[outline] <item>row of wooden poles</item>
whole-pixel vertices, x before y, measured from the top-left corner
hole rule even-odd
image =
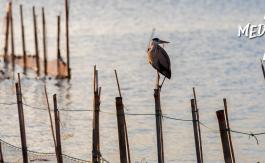
[[[66,50],[67,62],[65,63],[63,62],[60,50],[60,16],[57,17],[57,77],[61,78],[65,78],[66,76],[69,80],[71,77],[70,61],[69,38],[69,13],[68,0],[65,0],[65,15],[66,19],[65,23],[66,33]],[[16,57],[15,52],[14,35],[14,31],[13,14],[12,2],[9,2],[6,17],[5,41],[4,50],[4,58],[5,68],[8,68],[9,56],[8,57],[9,45],[9,37],[11,37],[11,57],[12,69],[14,72],[15,68],[15,61]],[[35,46],[36,70],[37,76],[40,76],[40,62],[39,47],[39,43],[37,25],[37,18],[35,10],[35,6],[33,6],[32,10],[33,16],[34,42]],[[48,75],[47,66],[48,66],[47,53],[47,34],[46,23],[45,10],[43,6],[42,8],[42,25],[43,51],[43,55],[44,75],[46,76]],[[29,55],[27,54],[25,38],[25,31],[23,13],[23,7],[24,6],[20,5],[20,11],[21,33],[22,43],[23,65],[23,73],[26,74],[27,72],[27,58]],[[62,75],[60,71],[60,62],[67,65],[67,75],[62,76]]]
[[[129,143],[127,128],[125,117],[124,108],[118,77],[116,70],[115,71],[115,75],[119,92],[119,96],[115,98],[116,104],[116,109],[117,123],[119,144],[120,160],[121,163],[131,163]],[[98,83],[98,71],[94,65],[93,93],[93,119],[92,142],[92,163],[100,163],[102,160],[100,149],[100,137],[99,120],[100,106],[101,88]],[[227,102],[225,98],[223,100],[224,106],[224,110],[218,110],[216,113],[219,125],[220,135],[222,143],[224,159],[225,163],[235,163],[235,159],[232,142],[229,123]],[[55,132],[54,130],[50,106],[49,104],[47,92],[45,86],[45,92],[47,103],[49,115],[52,134],[54,142],[55,150],[56,155],[58,163],[63,163],[62,150],[60,132],[60,118],[59,111],[57,105],[57,101],[56,94],[53,95],[54,113],[54,118]],[[164,151],[163,136],[162,119],[163,115],[161,110],[160,95],[161,89],[158,84],[154,90],[155,108],[156,127],[157,141],[157,155],[158,163],[164,163]],[[192,119],[194,134],[195,146],[197,161],[197,163],[203,163],[203,153],[199,114],[199,112],[196,95],[195,88],[193,88],[193,93],[194,97],[191,101],[191,107]],[[22,95],[21,84],[20,80],[20,76],[18,73],[18,82],[14,84],[16,85],[17,102],[18,112],[20,131],[22,151],[23,161],[24,163],[28,163],[28,155],[25,126],[24,117]],[[0,162],[4,160],[1,150],[0,151]],[[159,76],[156,82],[159,83]]]

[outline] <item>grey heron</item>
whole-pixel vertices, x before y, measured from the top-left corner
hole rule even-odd
[[[167,53],[160,45],[161,44],[169,43],[168,41],[164,41],[159,39],[160,38],[153,38],[149,45],[148,49],[147,50],[147,57],[148,61],[157,71],[163,75],[164,75],[164,80],[160,86],[161,88],[165,79],[166,78],[170,79],[171,77],[171,66],[170,59]]]

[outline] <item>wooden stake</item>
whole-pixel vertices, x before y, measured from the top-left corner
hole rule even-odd
[[[120,162],[123,163],[128,163],[130,162],[128,152],[129,154],[129,150],[127,144],[128,140],[126,140],[126,135],[125,126],[124,122],[125,122],[124,108],[123,106],[122,97],[116,97],[116,106],[117,118],[118,132],[119,142],[120,158]]]
[[[92,149],[92,162],[95,163],[100,163],[101,156],[100,149],[100,145],[99,128],[99,120],[100,102],[100,95],[98,91],[99,90],[98,85],[98,74],[96,68],[96,66],[94,66],[94,86],[94,92],[93,109],[94,107],[93,114],[93,125],[92,142],[93,142]]]
[[[44,73],[46,77],[48,73],[47,72],[47,54],[46,39],[46,24],[45,11],[43,6],[42,9],[42,25],[43,29],[42,27],[43,35],[43,46],[44,62]]]
[[[235,163],[235,158],[234,153],[232,140],[230,130],[229,120],[228,115],[227,103],[226,98],[223,98],[224,108],[225,116],[227,124],[227,131],[229,138],[229,143],[231,151],[232,159],[233,159],[233,163]]]
[[[19,83],[17,83],[15,84],[16,88],[17,99],[18,113],[20,129],[21,142],[22,150],[23,159],[23,163],[28,163],[27,145],[26,140],[26,135],[24,119],[23,107],[22,98],[22,94],[20,85],[22,84]]]
[[[52,135],[54,143],[55,151],[57,159],[58,161],[59,157],[57,150],[57,146],[54,130],[53,123],[51,113],[50,104],[49,103],[47,91],[46,85],[45,83],[44,88],[45,94],[47,105],[49,117],[51,130],[52,131]]]
[[[8,51],[9,35],[9,30],[10,20],[10,16],[11,2],[9,2],[8,7],[8,9],[6,15],[6,26],[5,35],[5,39],[4,54],[4,60],[5,66],[7,69],[8,61]]]
[[[226,121],[225,117],[225,113],[224,110],[218,110],[216,113],[219,124],[220,134],[222,142],[223,151],[225,163],[233,163],[233,161],[230,147],[229,142],[229,137],[227,132],[228,130]]]
[[[22,42],[23,58],[23,73],[26,74],[27,60],[26,53],[26,49],[25,36],[24,27],[23,12],[23,7],[24,6],[20,5],[20,12],[21,28]]]
[[[12,2],[10,2],[10,18],[9,16],[10,20],[11,34],[11,53],[12,65],[12,69],[14,73],[15,65],[15,52],[14,37],[14,32],[13,17],[13,11]]]
[[[0,142],[0,163],[4,163],[4,160],[2,150],[2,142]]]
[[[203,163],[203,156],[202,143],[201,134],[200,123],[199,118],[200,120],[199,115],[199,111],[197,103],[197,100],[195,88],[193,86],[193,92],[195,103],[196,113],[198,114],[196,114],[198,122],[198,126],[197,124],[198,128],[199,137],[200,149],[200,154],[201,156],[200,155],[201,161]]]
[[[65,14],[66,20],[65,24],[66,32],[66,47],[67,61],[68,77],[69,80],[71,77],[70,61],[70,57],[69,42],[69,11],[68,0],[65,0]]]
[[[154,89],[155,106],[156,119],[156,123],[157,139],[157,145],[158,159],[158,163],[164,163],[164,156],[163,139],[162,122],[162,113],[160,101],[160,89]]]
[[[58,109],[57,105],[57,101],[56,94],[53,95],[54,109],[54,115],[55,123],[56,139],[56,146],[58,155],[57,162],[59,163],[63,163],[62,153],[61,144],[60,129],[60,118]]]
[[[193,125],[194,133],[195,145],[196,149],[197,163],[203,163],[202,158],[201,144],[199,136],[199,120],[197,115],[198,111],[197,112],[196,106],[195,99],[191,99],[191,109],[192,115]]]
[[[35,45],[36,61],[36,65],[37,71],[36,69],[37,75],[38,76],[40,76],[40,67],[39,56],[39,52],[38,39],[37,24],[36,16],[35,11],[35,6],[33,6],[33,15],[34,27],[34,31]]]
[[[61,77],[60,66],[61,59],[60,46],[60,16],[57,16],[57,77],[59,78]]]

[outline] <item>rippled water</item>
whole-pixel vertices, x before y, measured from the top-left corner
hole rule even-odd
[[[237,29],[239,25],[264,23],[264,1],[225,1],[167,0],[163,1],[153,0],[124,1],[120,0],[107,1],[85,0],[70,0],[70,28],[72,80],[70,82],[50,80],[47,81],[49,95],[58,94],[59,108],[70,109],[92,109],[92,79],[93,65],[97,65],[99,72],[99,80],[102,87],[102,101],[101,110],[115,113],[115,98],[118,94],[115,82],[113,69],[117,69],[120,81],[126,111],[133,113],[154,113],[153,89],[156,72],[147,64],[145,50],[152,27],[157,29],[156,37],[172,42],[165,47],[171,59],[172,65],[172,80],[166,81],[161,94],[162,108],[164,113],[178,118],[191,119],[190,106],[190,98],[192,98],[192,87],[196,87],[201,120],[213,129],[218,129],[215,111],[223,108],[222,98],[227,97],[230,116],[230,125],[234,130],[260,132],[265,131],[264,118],[264,101],[265,93],[264,82],[259,63],[259,59],[264,52],[264,37],[250,40],[237,37]],[[64,16],[64,1],[45,0],[14,0],[14,16],[16,43],[16,53],[21,54],[20,24],[18,4],[24,4],[24,10],[27,45],[28,52],[34,53],[31,6],[35,5],[38,13],[39,31],[41,33],[40,18],[41,5],[45,7],[48,27],[49,59],[56,58],[56,15]],[[79,158],[91,160],[91,152],[92,112],[61,112],[63,152]],[[163,122],[165,155],[166,162],[196,162],[192,124],[188,122],[180,122],[165,119]],[[154,116],[126,116],[132,158],[133,162],[144,160],[148,162],[156,162],[156,147],[155,120]],[[25,108],[26,128],[29,149],[46,152],[52,152],[53,148],[47,112]],[[259,136],[259,146],[255,140],[246,136],[232,133],[232,136],[237,163],[264,162],[265,158],[265,136]],[[101,148],[103,156],[112,162],[119,162],[117,128],[115,115],[102,114],[100,116]],[[0,138],[16,145],[20,145],[18,120],[16,106],[7,106],[1,105],[0,114]],[[202,127],[202,137],[205,162],[214,163],[223,162],[222,148],[219,134]],[[26,103],[35,106],[46,108],[43,90],[43,80],[34,80],[34,73],[28,77],[22,77],[22,88]],[[0,84],[0,102],[16,102],[14,80],[2,80]],[[4,37],[4,17],[7,0],[0,0],[1,35],[0,44],[2,49]]]

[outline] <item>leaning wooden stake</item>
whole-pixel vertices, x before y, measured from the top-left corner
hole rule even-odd
[[[23,7],[24,6],[20,5],[20,12],[21,28],[22,43],[23,57],[23,73],[26,74],[27,64],[26,50],[25,35],[24,27],[23,12]]]
[[[199,131],[199,127],[198,110],[197,111],[196,106],[195,99],[191,99],[191,107],[192,115],[193,125],[194,133],[195,145],[196,149],[197,163],[203,163],[202,155],[201,146]]]
[[[4,160],[2,150],[2,142],[0,142],[0,163],[4,163]]]
[[[35,46],[36,64],[36,68],[37,76],[40,76],[40,68],[39,55],[39,51],[38,38],[37,23],[35,11],[35,6],[33,6],[33,14],[34,30],[34,34]]]
[[[61,143],[60,128],[60,120],[59,111],[57,105],[57,101],[56,94],[53,95],[54,109],[54,118],[55,122],[56,140],[56,145],[57,149],[58,157],[57,159],[58,163],[63,163],[62,152]]]
[[[116,97],[116,110],[117,114],[118,132],[119,138],[120,156],[120,162],[123,163],[131,163],[130,152],[129,142],[128,135],[127,127],[125,118],[124,109],[124,105],[123,105],[121,93],[120,86],[118,78],[117,71],[115,70],[114,69],[117,85],[119,93],[119,97]]]
[[[160,90],[159,81],[160,77],[158,71],[157,73],[157,78],[156,85],[156,89],[154,89],[155,108],[156,121],[156,125],[157,141],[157,149],[158,159],[158,163],[164,163],[164,155],[163,138],[162,121],[162,113],[160,101]]]
[[[225,114],[224,110],[218,110],[216,113],[219,125],[220,133],[222,144],[224,157],[225,163],[233,163],[232,155],[229,141],[228,131],[227,124],[225,116]]]
[[[15,65],[15,52],[14,37],[14,31],[13,16],[13,11],[12,2],[10,2],[11,6],[10,7],[10,18],[9,16],[10,20],[11,34],[11,53],[12,69],[14,73]]]
[[[19,78],[19,83],[17,83],[15,84],[16,88],[17,99],[18,113],[20,129],[21,141],[22,151],[23,159],[23,163],[28,163],[27,145],[26,140],[26,135],[24,119],[23,105],[22,100],[22,96],[20,80]]]
[[[42,27],[43,35],[43,48],[44,64],[44,73],[46,77],[48,73],[47,72],[47,54],[46,39],[46,24],[45,11],[43,6],[42,9],[42,25],[43,29]]]
[[[99,88],[98,83],[98,70],[96,70],[96,66],[94,66],[94,82],[93,86],[94,90],[93,93],[94,91],[93,110],[93,125],[92,142],[93,142],[92,149],[92,162],[95,163],[100,163],[101,156],[100,147],[99,127],[99,121],[100,103],[100,92],[101,88]]]
[[[263,63],[263,60],[261,58],[261,66],[264,78],[265,81],[265,71]]]
[[[61,59],[60,44],[60,16],[57,16],[57,77],[59,78],[61,77],[60,66]]]
[[[65,0],[65,15],[66,19],[65,23],[66,33],[66,47],[67,61],[67,65],[68,79],[72,78],[71,77],[70,61],[70,56],[69,41],[69,11],[68,0]]]
[[[196,114],[198,122],[198,126],[197,124],[198,128],[198,132],[199,134],[198,137],[199,135],[200,150],[200,154],[201,162],[203,163],[203,157],[202,142],[201,133],[200,124],[199,111],[197,101],[196,92],[194,86],[193,88],[193,92],[195,103],[196,113],[198,114]]]
[[[226,98],[223,98],[224,108],[226,121],[227,123],[227,127],[229,139],[229,143],[231,151],[232,159],[233,159],[233,163],[235,163],[235,158],[234,153],[232,140],[230,130],[229,120],[228,115],[228,110]]]
[[[4,60],[5,66],[7,69],[8,61],[8,49],[9,45],[8,47],[9,41],[9,32],[10,18],[11,2],[9,2],[7,11],[6,16],[6,23],[5,38],[4,53]]]

